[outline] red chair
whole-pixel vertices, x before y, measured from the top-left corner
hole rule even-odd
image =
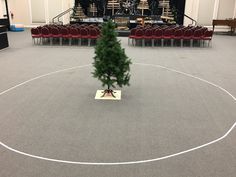
[[[42,26],[40,26],[36,28],[38,29],[40,34],[42,34]]]
[[[71,34],[70,34],[68,29],[64,27],[63,29],[62,27],[60,31],[62,36],[61,35],[61,40],[65,39],[64,40],[70,39],[69,40],[69,45],[71,45]]]
[[[49,30],[48,28],[44,27],[42,29],[42,40],[43,38],[42,43],[46,38],[46,40],[49,39],[50,41],[50,45],[52,45],[52,35]]]
[[[173,46],[174,33],[174,29],[172,28],[168,29],[167,28],[164,32],[162,42],[164,40],[168,41],[169,39],[171,42],[171,46]]]
[[[37,42],[38,43],[40,44],[41,42],[41,38],[42,36],[38,28],[32,28],[31,30],[31,34],[34,45],[35,43],[35,39]]]
[[[71,28],[70,31],[70,33],[72,40],[75,39],[79,40],[78,41],[78,46],[80,43],[81,38],[80,31],[80,30],[74,27],[75,28]]]
[[[60,41],[60,45],[62,45],[61,40],[62,35],[59,30],[58,28],[54,27],[55,28],[51,28],[51,32],[53,40],[54,39],[59,39]],[[52,43],[53,45],[53,41],[52,39]]]
[[[199,42],[199,46],[201,46],[201,41],[203,36],[202,29],[199,28],[198,30],[194,31],[192,38],[192,42],[193,44],[195,40],[198,44]]]
[[[88,46],[91,46],[91,41],[94,40],[95,40],[96,43],[96,39],[97,40],[99,36],[97,31],[94,27],[90,29],[89,32],[89,37]]]
[[[135,35],[137,28],[133,28],[132,30],[131,28],[130,35],[128,37],[128,45],[130,45],[130,39],[131,41],[133,46],[133,41],[135,37]]]
[[[154,34],[156,29],[158,29],[160,28],[156,26],[152,28],[152,34]]]
[[[174,32],[174,37],[172,38],[176,41],[180,41],[180,45],[182,48],[183,44],[183,35],[184,33],[182,29],[179,29]]]
[[[203,47],[205,43],[205,41],[208,41],[208,48],[209,46],[213,36],[213,31],[212,30],[210,31],[205,31],[204,35],[202,37],[203,43]]]
[[[137,29],[135,33],[134,39],[135,43],[135,47],[136,45],[138,40],[141,40],[142,42],[142,47],[144,42],[143,37],[143,29]]]
[[[87,40],[88,42],[89,38],[89,30],[86,28],[81,28],[80,32],[81,36],[80,46],[82,42],[82,40]]]
[[[161,40],[161,46],[163,46],[162,40],[163,36],[163,30],[160,28],[159,28],[155,30],[153,36],[153,41],[154,45],[156,40],[158,45],[158,40]]]
[[[94,28],[97,32],[98,37],[100,37],[101,32],[99,28],[97,27]]]
[[[192,41],[193,31],[190,29],[186,30],[185,31],[183,37],[183,41],[190,41],[190,46],[192,46]]]
[[[152,46],[155,46],[153,45],[154,41],[153,43],[152,29],[150,28],[148,29],[146,29],[144,33],[143,39],[144,43],[143,41],[144,47],[146,44],[146,40],[147,40],[152,42]]]

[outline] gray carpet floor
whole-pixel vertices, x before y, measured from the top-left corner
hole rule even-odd
[[[19,151],[42,157],[71,161],[103,163],[124,162],[146,160],[166,156],[190,149],[212,141],[224,135],[236,121],[235,101],[223,91],[213,86],[196,79],[163,68],[137,64],[142,63],[162,66],[193,75],[221,86],[236,97],[236,59],[235,54],[236,36],[214,35],[211,48],[145,47],[129,47],[127,38],[120,38],[122,44],[133,63],[131,70],[131,86],[122,88],[122,101],[102,101],[94,100],[96,90],[102,88],[100,83],[91,76],[92,66],[69,70],[44,77],[28,83],[0,96],[0,141],[5,144]],[[31,177],[35,176],[52,177],[181,177],[236,177],[236,130],[234,129],[224,140],[197,150],[174,157],[158,161],[138,164],[106,166],[96,166],[60,163],[47,161],[29,157],[13,152],[0,145],[0,177]],[[10,44],[8,49],[0,51],[0,92],[33,78],[52,72],[68,68],[90,64],[93,62],[94,51],[93,47],[61,46],[38,46],[32,44],[29,30],[27,30],[20,33],[8,33]]]

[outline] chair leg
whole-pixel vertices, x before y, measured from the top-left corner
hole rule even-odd
[[[212,46],[211,47],[213,46],[209,44],[211,44],[211,40],[208,40],[208,47]]]
[[[82,47],[84,39],[82,37],[81,39],[80,44]]]
[[[145,47],[145,39],[142,39],[142,47]]]
[[[204,48],[205,46],[205,40],[202,40],[202,44]]]
[[[59,40],[60,46],[62,46],[62,38],[61,36]]]
[[[154,47],[154,39],[151,39],[152,43],[152,47]]]
[[[173,47],[174,41],[174,39],[171,39],[171,47]]]
[[[69,46],[71,46],[72,42],[72,40],[73,39],[69,38]]]
[[[158,48],[159,46],[159,39],[155,39],[154,42],[154,46],[155,44]]]
[[[161,45],[163,48],[164,44],[164,39],[161,39]]]
[[[50,37],[50,45],[52,45],[52,39],[54,38]]]
[[[91,39],[88,39],[88,46],[91,46]]]
[[[191,39],[190,42],[190,47],[193,47],[193,39]]]

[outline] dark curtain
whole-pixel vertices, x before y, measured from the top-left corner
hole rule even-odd
[[[82,8],[85,15],[87,16],[88,14],[88,10],[90,2],[90,0],[79,0],[79,2]]]
[[[75,5],[73,6],[78,7],[79,1],[80,0],[75,0]]]
[[[95,3],[95,5],[97,9],[98,13],[97,11],[98,14],[97,15],[98,17],[102,17],[105,13],[107,5],[108,0],[75,0],[75,7],[79,6],[77,5],[80,4],[81,8],[82,6],[83,11],[86,16],[88,15],[88,9],[90,5],[90,4]]]
[[[158,12],[159,0],[148,0],[149,10],[150,8],[151,15],[158,15]]]
[[[176,11],[177,17],[177,23],[179,24],[183,24],[184,15],[185,7],[185,1],[187,0],[170,0],[170,5],[173,10],[173,7]]]
[[[105,14],[108,0],[93,0],[93,3],[95,3],[98,13],[97,16],[99,17],[103,17]]]

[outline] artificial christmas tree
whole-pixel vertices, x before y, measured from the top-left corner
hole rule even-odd
[[[115,31],[115,25],[110,19],[109,21],[103,24],[101,36],[95,48],[95,54],[93,66],[94,66],[95,70],[93,73],[93,76],[102,82],[102,87],[106,86],[108,88],[104,90],[104,92],[103,97],[109,95],[113,95],[111,96],[115,97],[111,88],[115,88],[116,84],[121,87],[129,84],[130,76],[130,72],[129,74],[131,61],[126,55],[125,52],[121,47],[120,41],[117,40],[117,35]]]

